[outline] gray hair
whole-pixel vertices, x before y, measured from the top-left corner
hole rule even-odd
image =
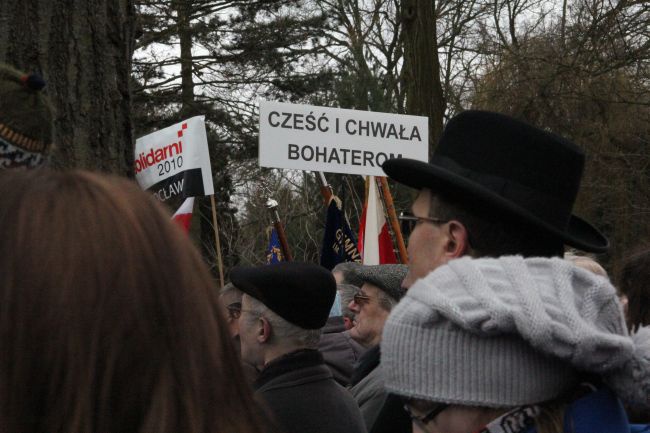
[[[380,306],[381,307],[385,310],[389,312],[400,302],[385,292],[381,290],[379,291],[378,292],[378,302]]]
[[[363,285],[363,281],[358,277],[355,271],[360,266],[362,266],[361,263],[355,262],[343,262],[338,264],[332,269],[331,273],[341,272],[343,279],[341,283],[355,286],[359,289]]]
[[[302,328],[289,322],[278,315],[257,299],[249,296],[250,301],[249,310],[253,318],[265,317],[272,327],[271,343],[290,343],[297,346],[313,349],[317,349],[321,334],[321,329],[312,330]]]
[[[354,313],[349,309],[348,304],[352,301],[354,296],[359,289],[359,287],[351,284],[346,284],[342,283],[337,285],[337,290],[339,291],[341,300],[341,308],[342,316],[354,320]]]
[[[219,294],[223,295],[231,293],[240,295],[240,297],[242,296],[243,292],[240,291],[233,283],[229,282],[220,289]]]

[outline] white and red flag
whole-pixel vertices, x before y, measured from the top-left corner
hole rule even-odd
[[[368,187],[368,192],[361,217],[358,240],[358,248],[362,258],[362,263],[366,265],[389,264],[398,263],[393,247],[393,244],[381,200],[380,200],[375,178],[374,176],[369,176]]]
[[[135,179],[142,189],[150,191],[158,200],[171,203],[190,197],[214,195],[214,191],[207,136],[204,116],[196,116],[181,122],[136,139],[134,162]]]
[[[182,204],[172,217],[172,219],[182,227],[186,231],[184,232],[189,232],[189,230],[192,218],[194,203],[194,197],[190,197],[184,200]]]

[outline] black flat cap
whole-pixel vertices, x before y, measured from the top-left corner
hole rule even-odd
[[[239,289],[245,293],[257,299],[278,315],[289,322],[304,329],[320,329],[326,324],[336,293],[336,283],[334,278],[328,270],[320,266],[306,263],[288,262],[283,262],[278,264],[253,267],[236,267],[231,270],[230,277],[231,282]]]
[[[445,194],[464,204],[474,208],[499,211],[503,215],[531,225],[569,245],[591,252],[604,253],[609,247],[609,241],[592,225],[571,213],[578,191],[583,171],[585,155],[576,145],[561,137],[505,115],[486,111],[466,111],[454,117],[448,122],[430,163],[407,159],[394,159],[386,161],[382,166],[385,173],[394,180],[414,188],[427,188],[437,193]]]

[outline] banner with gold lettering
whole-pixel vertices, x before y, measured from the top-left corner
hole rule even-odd
[[[361,262],[361,257],[357,248],[357,241],[346,220],[343,213],[341,203],[339,197],[332,196],[328,207],[326,225],[322,247],[320,264],[324,267],[330,270],[338,263],[347,262]]]

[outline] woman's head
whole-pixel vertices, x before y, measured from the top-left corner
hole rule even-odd
[[[0,174],[0,226],[4,229],[0,241],[0,423],[6,432],[163,432],[256,431],[231,415],[236,413],[244,420],[257,417],[218,307],[212,280],[199,255],[184,234],[169,221],[169,216],[153,199],[126,180],[79,171],[64,173],[41,170],[33,172],[5,172]]]

